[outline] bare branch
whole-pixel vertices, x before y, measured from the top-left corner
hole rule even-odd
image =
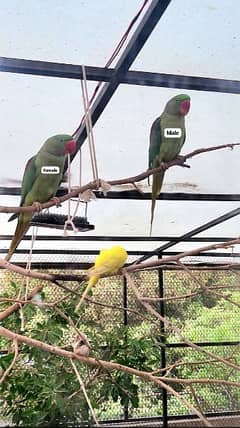
[[[189,387],[193,397],[196,403],[196,405],[199,411],[202,415],[203,419],[204,417],[203,411],[202,409],[199,401],[194,388],[192,384],[190,384]]]
[[[81,388],[82,390],[88,405],[91,413],[93,417],[94,421],[97,427],[99,424],[94,411],[87,393],[84,384],[75,364],[71,358],[70,360],[71,364],[74,370]]]

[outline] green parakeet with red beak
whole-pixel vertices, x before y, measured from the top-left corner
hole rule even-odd
[[[31,206],[34,202],[43,203],[47,202],[55,196],[63,177],[65,160],[68,153],[73,153],[76,149],[76,143],[72,136],[64,134],[59,134],[47,139],[36,155],[29,160],[26,165],[23,177],[21,191],[21,199],[20,206]],[[11,243],[8,253],[4,260],[9,260],[23,237],[29,228],[33,213],[27,213],[13,214],[8,221],[10,221],[18,217],[18,221],[14,236]]]
[[[185,123],[185,117],[189,111],[190,107],[190,97],[185,94],[179,94],[170,99],[167,103],[162,114],[152,123],[150,134],[149,159],[149,168],[154,168],[160,166],[161,162],[170,162],[178,156],[185,141],[186,136]],[[158,172],[160,173],[153,174],[152,189],[151,221],[150,224],[150,236],[151,234],[154,215],[154,211],[157,197],[160,193],[162,187],[165,171]]]

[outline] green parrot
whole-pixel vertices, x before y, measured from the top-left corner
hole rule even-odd
[[[60,134],[51,137],[47,139],[36,155],[29,159],[26,165],[23,177],[21,191],[21,199],[20,206],[30,206],[35,203],[45,203],[55,196],[62,179],[63,178],[64,166],[67,154],[72,153],[76,150],[76,142],[71,135]],[[8,221],[13,220],[18,217],[18,221],[14,235],[7,255],[4,260],[9,260],[30,226],[30,224],[33,214],[32,212],[27,213],[13,214]]]
[[[185,117],[189,111],[190,107],[190,97],[185,94],[179,94],[172,98],[168,101],[162,114],[152,123],[150,134],[149,159],[149,168],[154,168],[160,166],[161,162],[170,162],[178,156],[185,141],[186,136],[185,123]],[[150,236],[151,234],[154,215],[154,211],[157,197],[160,193],[165,172],[163,171],[153,174],[152,191],[151,219],[150,226]]]

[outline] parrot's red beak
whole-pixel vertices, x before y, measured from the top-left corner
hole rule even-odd
[[[65,146],[65,154],[71,154],[75,152],[76,148],[76,142],[73,138],[72,140],[68,141]]]
[[[184,116],[189,112],[190,108],[190,99],[189,99],[182,101],[180,105],[180,114]]]

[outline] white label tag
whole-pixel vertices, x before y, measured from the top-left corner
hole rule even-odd
[[[41,173],[44,174],[59,174],[60,170],[59,166],[42,166],[41,169]]]
[[[167,138],[180,138],[182,136],[182,132],[181,128],[164,128],[164,137]]]

